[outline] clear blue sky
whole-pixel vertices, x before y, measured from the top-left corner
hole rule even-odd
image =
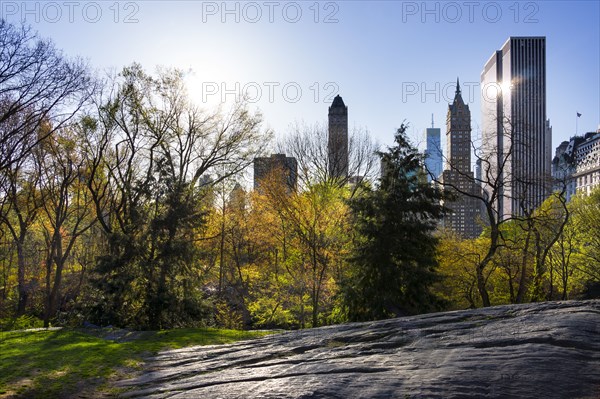
[[[299,2],[277,1],[237,2],[168,1],[26,2],[1,0],[0,14],[11,22],[23,19],[43,36],[51,38],[66,54],[85,58],[100,71],[108,69],[118,70],[135,61],[152,71],[158,64],[189,70],[190,94],[200,103],[209,106],[233,99],[236,89],[246,89],[264,115],[267,124],[282,136],[294,121],[325,122],[331,96],[339,93],[349,107],[350,126],[366,127],[381,144],[391,144],[395,130],[404,119],[411,124],[413,140],[423,142],[423,129],[430,126],[433,112],[436,124],[444,133],[447,105],[454,93],[454,83],[459,76],[463,87],[463,97],[471,107],[473,133],[477,133],[481,123],[479,85],[481,69],[493,52],[500,48],[509,36],[547,36],[547,113],[553,127],[553,148],[575,133],[576,111],[582,114],[578,121],[579,133],[596,130],[600,124],[600,2],[596,1],[461,1],[455,2],[371,1]]]

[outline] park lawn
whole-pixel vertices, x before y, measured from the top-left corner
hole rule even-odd
[[[181,329],[143,332],[133,340],[125,342],[117,342],[97,337],[80,331],[63,329],[52,331],[43,330],[39,331],[0,332],[0,397],[27,397],[46,398],[67,397],[82,392],[91,397],[117,393],[110,385],[110,380],[140,371],[146,357],[162,350],[197,345],[223,344],[263,336],[267,332],[256,332],[210,329]]]

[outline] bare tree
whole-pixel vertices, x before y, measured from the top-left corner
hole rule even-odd
[[[502,226],[515,218],[519,210],[513,209],[516,214],[504,214],[503,202],[517,199],[520,205],[530,207],[529,203],[521,192],[518,198],[512,188],[515,184],[525,188],[532,181],[524,182],[524,176],[515,176],[513,173],[515,153],[524,151],[525,143],[521,141],[514,135],[515,125],[509,118],[504,117],[498,125],[502,129],[500,137],[487,137],[480,146],[471,140],[472,151],[480,169],[479,173],[475,174],[445,157],[445,170],[455,175],[456,179],[446,180],[430,174],[435,182],[439,184],[456,196],[472,198],[480,205],[482,223],[486,224],[489,237],[488,244],[484,256],[479,259],[476,266],[477,287],[484,307],[491,306],[487,285],[487,280],[491,274],[486,272],[490,266],[499,248],[505,246],[508,239],[504,234]]]
[[[489,240],[487,249],[484,256],[479,258],[476,267],[477,288],[484,307],[490,306],[491,304],[487,287],[487,280],[489,276],[486,272],[496,253],[502,245],[502,231],[501,226],[509,220],[499,213],[498,203],[504,194],[504,188],[508,181],[510,171],[509,166],[510,157],[514,143],[510,142],[504,149],[494,145],[489,145],[484,151],[471,142],[475,157],[481,168],[481,176],[475,175],[452,163],[448,158],[444,157],[446,168],[459,177],[450,181],[445,181],[429,172],[434,182],[441,185],[455,195],[475,198],[481,207],[482,217],[489,230]],[[504,132],[504,136],[510,136],[510,132]],[[479,187],[473,191],[473,186]]]
[[[511,302],[516,303],[522,303],[529,299],[533,302],[551,298],[552,284],[552,266],[550,270],[550,288],[546,292],[545,281],[547,276],[548,266],[555,251],[554,247],[557,242],[562,242],[565,228],[570,218],[570,211],[567,204],[564,188],[552,193],[547,200],[536,209],[522,209],[521,216],[514,216],[511,222],[512,226],[503,230],[501,241],[505,250],[502,254],[503,259],[502,266],[508,276]],[[526,298],[530,291],[532,297]],[[517,284],[516,291],[513,284]]]
[[[81,60],[69,60],[60,51],[56,49],[51,41],[39,38],[30,28],[14,26],[0,18],[0,171],[23,158],[41,141],[55,131],[64,127],[82,107],[93,87],[87,68]],[[45,123],[51,129],[41,129]]]
[[[301,185],[306,187],[316,183],[333,182],[330,172],[327,128],[320,124],[309,125],[296,123],[290,127],[290,133],[278,143],[278,150],[283,153],[296,158],[298,165],[298,178]],[[375,181],[379,171],[379,159],[376,154],[379,148],[378,144],[372,140],[367,130],[354,128],[349,134],[348,147],[348,177],[335,181],[336,184],[344,185],[349,182],[356,184],[366,181]]]
[[[36,184],[39,173],[35,173],[34,160],[29,156],[34,148],[55,132],[65,127],[84,105],[94,87],[84,61],[67,59],[60,51],[56,49],[51,41],[39,38],[31,29],[24,26],[17,27],[0,18],[0,173],[3,184],[0,188],[3,192],[0,219],[7,226],[16,245],[18,264],[18,285],[19,299],[17,313],[22,314],[27,303],[25,272],[24,242],[30,226],[36,217],[40,204]]]
[[[550,196],[552,183],[550,176],[526,175],[522,164],[531,145],[531,139],[525,137],[523,123],[520,124],[504,116],[497,126],[502,129],[500,138],[487,137],[480,146],[471,141],[472,150],[480,170],[479,175],[466,172],[446,158],[445,168],[460,177],[454,181],[444,181],[433,176],[434,180],[456,195],[476,199],[481,207],[482,221],[487,228],[488,239],[486,253],[476,265],[477,287],[484,306],[491,306],[487,285],[490,274],[486,272],[500,248],[510,246],[513,239],[507,235],[503,226],[513,221],[519,224],[525,233],[524,248],[519,275],[512,275],[513,271],[509,272],[511,283],[518,280],[519,284],[517,292],[513,293],[515,302],[523,302],[530,272],[528,265],[530,260],[534,260],[533,281],[535,289],[532,299],[541,299],[541,279],[546,270],[546,262],[550,249],[559,238],[569,217],[565,196],[566,184],[562,185],[560,190],[553,195],[557,198],[554,208],[544,213],[538,209],[546,197]],[[554,218],[560,213],[559,222]],[[462,181],[468,184],[458,184]],[[533,253],[530,257],[530,247]]]

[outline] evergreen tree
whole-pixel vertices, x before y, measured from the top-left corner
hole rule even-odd
[[[435,270],[437,265],[435,251],[437,241],[433,234],[437,221],[443,216],[445,209],[440,203],[442,192],[428,183],[422,171],[423,157],[409,142],[406,136],[407,125],[403,124],[395,135],[395,146],[380,154],[382,173],[379,189],[366,188],[362,194],[350,202],[355,228],[355,245],[350,259],[350,269],[342,291],[342,298],[350,320],[370,320],[431,311],[439,308],[440,302],[430,290],[430,286],[437,278]]]

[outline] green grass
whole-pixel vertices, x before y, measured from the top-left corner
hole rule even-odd
[[[0,398],[8,396],[46,398],[67,397],[83,391],[94,397],[103,393],[108,396],[115,392],[110,385],[111,379],[121,378],[140,370],[146,357],[162,350],[197,345],[223,344],[266,335],[266,332],[248,332],[229,330],[205,329],[179,329],[154,332],[144,332],[134,340],[126,342],[117,342],[97,337],[83,332],[71,330],[18,332],[0,332]]]

